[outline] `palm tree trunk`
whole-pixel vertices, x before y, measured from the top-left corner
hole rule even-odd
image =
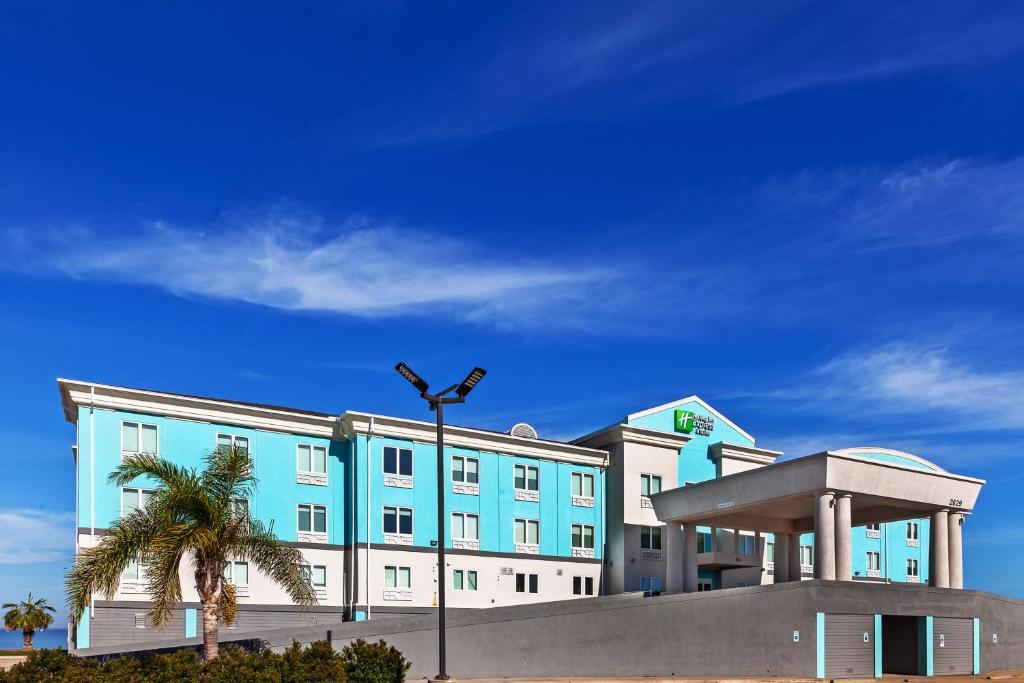
[[[23,649],[31,651],[33,648],[33,636],[34,632],[30,630],[25,629],[23,632]]]
[[[204,660],[209,661],[219,657],[217,604],[216,600],[202,602],[203,616],[203,626]]]

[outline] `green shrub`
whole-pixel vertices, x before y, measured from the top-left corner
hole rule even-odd
[[[282,683],[282,657],[267,651],[256,653],[251,653],[239,647],[230,645],[222,647],[218,658],[205,664],[201,683],[238,683],[242,681],[249,683]]]
[[[347,683],[403,683],[405,676],[411,665],[397,649],[387,645],[382,639],[375,645],[359,639],[344,647],[341,653]]]
[[[346,681],[346,672],[342,658],[327,641],[318,641],[303,650],[298,643],[294,643],[282,656],[283,667],[282,674],[282,683],[297,683]]]
[[[100,667],[96,661],[78,659],[70,656],[62,649],[41,649],[32,651],[24,661],[13,666],[0,681],[4,683],[34,683],[46,681],[66,681],[76,683],[90,683],[101,680],[98,675]]]

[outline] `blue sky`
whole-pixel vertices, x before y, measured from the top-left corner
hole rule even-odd
[[[965,532],[967,582],[976,587],[1023,597],[1024,525],[1017,502],[1024,479],[1024,97],[1024,6],[1019,3],[485,3],[335,4],[181,3],[130,5],[28,2],[0,6],[0,237],[0,453],[6,465],[0,496],[0,601],[34,591],[61,603],[61,575],[72,554],[72,427],[63,421],[54,379],[59,376],[335,411],[352,408],[424,418],[423,407],[390,367],[403,359],[434,381],[457,380],[476,363],[491,373],[452,421],[500,429],[528,420],[546,437],[571,438],[648,406],[697,392],[768,446],[793,456],[866,443],[904,449],[989,481]]]

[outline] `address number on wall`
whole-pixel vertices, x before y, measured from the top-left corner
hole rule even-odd
[[[949,501],[949,505],[952,507],[962,507],[963,503],[964,502],[960,499],[952,499],[952,497]]]

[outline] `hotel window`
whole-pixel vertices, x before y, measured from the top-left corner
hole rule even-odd
[[[122,505],[121,516],[125,518],[137,510],[145,508],[154,491],[149,489],[131,488],[122,488]]]
[[[393,566],[384,566],[385,582],[385,588],[394,589],[406,589],[411,588],[411,567]]]
[[[327,474],[327,450],[325,446],[321,446],[305,444],[297,444],[297,469],[300,473],[323,474]]]
[[[477,514],[461,513],[452,513],[452,522],[451,533],[453,539],[464,540],[479,540],[479,518]]]
[[[571,545],[573,548],[594,549],[594,528],[592,525],[578,524],[571,524]]]
[[[753,536],[741,534],[737,538],[737,551],[739,555],[756,555],[756,538]]]
[[[249,450],[249,437],[226,434],[218,434],[216,439],[217,449],[222,450],[230,449],[232,445],[246,452]]]
[[[326,566],[322,565],[308,565],[304,564],[299,566],[300,571],[310,585],[315,588],[322,588],[326,586]]]
[[[535,491],[539,491],[539,467],[516,464],[514,467],[514,488],[522,490]]]
[[[539,592],[539,578],[537,574],[516,573],[516,593],[525,593],[527,592],[535,594]]]
[[[326,506],[318,505],[298,504],[298,531],[309,533],[327,533],[327,510]]]
[[[866,538],[880,538],[881,532],[880,524],[875,523],[866,525]]]
[[[224,563],[223,577],[227,583],[237,586],[249,586],[249,567],[247,562],[236,562],[228,561]]]
[[[535,520],[521,519],[514,519],[514,540],[516,544],[539,545],[539,521]]]
[[[640,590],[645,591],[660,592],[662,584],[661,577],[655,576],[642,576],[640,580]]]
[[[919,540],[919,523],[912,521],[907,523],[907,542],[913,544]]]
[[[411,535],[413,532],[413,512],[411,508],[398,507],[394,506],[383,506],[383,529],[384,533]]]
[[[876,551],[868,551],[866,554],[866,564],[867,574],[869,577],[874,576],[878,576],[880,571],[880,553]]]
[[[713,549],[712,544],[712,532],[698,532],[697,537],[697,552],[700,553],[712,552]]]
[[[122,425],[122,453],[126,455],[149,454],[158,454],[158,429],[156,425],[124,421]]]
[[[917,580],[919,577],[919,562],[917,559],[909,558],[907,561],[907,568],[906,572],[907,574],[908,580]]]
[[[592,577],[573,576],[573,595],[585,595],[590,596],[594,595],[594,581]]]
[[[813,565],[813,547],[809,545],[800,545],[800,562],[803,567],[809,567]]]
[[[126,566],[121,575],[122,580],[133,581],[137,581],[141,580],[143,576],[143,572],[141,564],[137,559],[132,559]]]
[[[766,545],[766,561],[774,564],[775,558],[775,546],[774,542],[767,542]]]
[[[452,481],[462,483],[479,484],[479,463],[478,459],[461,456],[452,456]]]
[[[594,475],[585,473],[573,472],[571,475],[571,496],[593,498],[595,489],[594,480]]]
[[[655,494],[660,493],[662,489],[662,481],[661,476],[649,474],[641,474],[641,495],[646,497]]]
[[[389,447],[383,447],[383,471],[385,474],[405,476],[409,477],[413,476],[413,450],[406,448]]]
[[[649,526],[640,526],[640,545],[641,549],[658,550],[662,550],[662,527],[658,526],[653,527]]]
[[[476,591],[478,583],[477,578],[477,571],[473,570],[465,570],[457,569],[453,571],[453,586],[454,590],[460,590]]]

